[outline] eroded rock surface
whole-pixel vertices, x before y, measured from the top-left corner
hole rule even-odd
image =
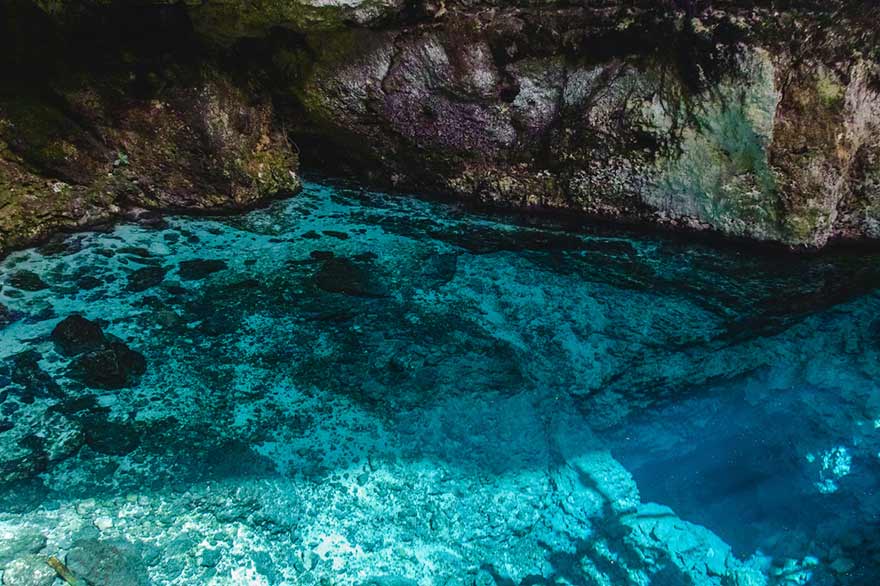
[[[826,22],[825,15],[793,7],[779,14],[729,3],[685,15],[657,4],[653,9],[608,7],[601,9],[564,5],[453,11],[443,19],[397,32],[357,30],[305,37],[314,62],[302,65],[304,53],[282,48],[287,64],[302,66],[290,86],[308,117],[303,131],[309,156],[335,163],[331,151],[347,143],[355,146],[348,158],[356,171],[397,186],[431,189],[498,205],[574,210],[596,216],[719,231],[724,234],[818,248],[834,237],[871,238],[876,230],[876,136],[880,121],[876,46],[867,36],[856,6],[836,5],[838,22]]]
[[[197,209],[239,208],[296,188],[299,154],[310,167],[390,186],[442,193],[493,205],[573,211],[595,217],[703,230],[799,247],[821,247],[831,239],[880,238],[880,170],[877,7],[851,0],[766,7],[743,1],[621,2],[450,0],[300,0],[235,3],[216,0],[173,4],[164,1],[76,3],[18,0],[5,5],[7,89],[0,96],[0,225],[4,249],[41,238],[54,231],[102,222],[134,207]]]
[[[56,21],[29,1],[14,1],[3,6],[3,56],[0,67],[4,80],[0,97],[0,253],[44,238],[59,230],[95,226],[138,208],[205,210],[246,208],[278,193],[297,189],[297,156],[274,117],[271,98],[256,80],[234,75],[211,58],[197,58],[189,44],[190,35],[172,9],[133,10],[121,15],[114,5],[91,13],[86,4],[68,7],[79,17],[61,18],[62,6],[44,6]]]

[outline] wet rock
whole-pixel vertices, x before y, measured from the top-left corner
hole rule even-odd
[[[51,586],[55,583],[56,575],[55,570],[48,565],[46,557],[37,555],[31,555],[19,558],[9,563],[4,570],[2,582],[3,586]]]
[[[322,290],[333,293],[339,293],[352,296],[371,297],[383,297],[387,292],[383,285],[379,282],[374,274],[361,265],[344,258],[332,258],[324,262],[315,276],[315,284]]]
[[[216,259],[203,260],[203,259],[184,261],[179,264],[178,272],[180,279],[189,281],[204,279],[212,274],[226,269],[227,265],[225,261]]]
[[[71,356],[100,349],[106,344],[106,339],[99,324],[89,320],[80,315],[71,315],[59,322],[52,332],[50,336],[59,352],[67,356]]]
[[[149,266],[137,270],[128,275],[128,279],[127,290],[133,292],[139,292],[144,291],[160,284],[164,280],[167,269],[163,267],[157,267]]]
[[[10,286],[26,291],[34,292],[43,290],[49,287],[36,273],[26,270],[22,270],[14,273],[10,276],[8,281]]]
[[[40,552],[46,546],[46,537],[36,529],[30,528],[16,529],[18,530],[0,532],[0,569],[6,569],[10,563],[19,557]]]
[[[80,356],[71,363],[68,373],[72,378],[89,387],[110,390],[123,388],[131,385],[138,376],[146,372],[146,361],[143,355],[120,342],[112,342],[106,347]]]
[[[110,542],[93,539],[86,539],[75,542],[65,559],[66,564],[73,573],[93,584],[104,586],[146,586],[150,584],[145,567],[137,551],[133,545],[127,542]]]

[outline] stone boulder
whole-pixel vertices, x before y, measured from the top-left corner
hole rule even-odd
[[[80,425],[71,419],[60,413],[51,411],[47,402],[37,401],[33,404],[21,406],[12,425],[7,424],[6,429],[0,435],[0,483],[32,478],[45,471],[52,465],[74,454],[82,445],[84,440]]]
[[[35,272],[24,270],[19,270],[11,275],[8,279],[8,284],[12,287],[25,291],[34,292],[41,291],[49,287]]]
[[[161,284],[165,277],[167,269],[163,267],[158,267],[148,266],[136,270],[128,275],[128,281],[126,289],[131,292],[141,292]]]
[[[67,356],[72,356],[100,349],[107,343],[102,329],[98,323],[89,320],[79,315],[71,315],[59,322],[50,335],[59,352]]]
[[[42,357],[37,350],[26,350],[10,357],[0,363],[0,381],[7,379],[10,384],[7,388],[13,395],[25,402],[31,402],[33,398],[56,397],[61,396],[62,392],[60,387],[48,373],[42,369],[39,363]]]
[[[120,389],[131,385],[138,377],[146,372],[146,361],[144,356],[140,353],[131,349],[125,344],[121,342],[111,342],[105,347],[79,356],[71,362],[68,372],[69,376],[88,387],[109,390]]]
[[[0,328],[3,328],[17,321],[18,317],[15,313],[2,304],[0,304]]]

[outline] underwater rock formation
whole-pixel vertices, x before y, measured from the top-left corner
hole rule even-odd
[[[102,222],[134,207],[201,209],[241,208],[295,187],[299,153],[309,168],[358,177],[386,186],[439,193],[491,205],[573,211],[595,217],[701,230],[800,247],[821,247],[831,239],[880,239],[880,90],[875,5],[853,0],[790,3],[768,7],[741,0],[636,1],[632,2],[449,0],[262,0],[255,2],[57,2],[49,0],[14,0],[4,4],[4,89],[0,96],[0,251],[41,238],[54,230]]]
[[[305,182],[300,195],[245,214],[208,218],[169,215],[162,226],[129,223],[10,254],[0,264],[0,300],[16,318],[0,335],[0,569],[15,577],[33,566],[33,555],[55,556],[86,580],[165,584],[455,584],[495,586],[557,584],[748,586],[861,586],[880,582],[880,456],[880,253],[831,250],[822,255],[747,254],[666,235],[622,234],[620,227],[574,231],[552,224],[521,223],[413,198]],[[118,341],[142,353],[150,367],[118,389],[86,384],[72,376],[70,363]],[[128,278],[145,266],[166,268],[160,282],[138,291]],[[33,291],[14,287],[10,276],[28,270],[46,286]],[[82,353],[69,357],[59,339]],[[86,275],[95,281],[90,289],[77,286]]]
[[[70,356],[100,349],[105,343],[105,337],[100,325],[79,315],[71,315],[60,322],[51,333],[52,339],[61,353]]]

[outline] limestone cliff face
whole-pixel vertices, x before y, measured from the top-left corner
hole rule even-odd
[[[295,187],[296,157],[284,136],[291,134],[307,166],[410,190],[427,190],[498,205],[560,209],[613,219],[703,229],[796,247],[820,247],[833,238],[880,238],[880,75],[875,8],[864,2],[790,2],[763,8],[751,2],[560,0],[502,2],[487,0],[294,0],[145,2],[22,0],[65,35],[102,21],[117,23],[148,17],[156,21],[151,33],[132,29],[148,49],[124,50],[109,79],[105,70],[81,66],[77,83],[52,83],[51,107],[62,109],[60,117],[43,112],[29,122],[23,109],[0,104],[0,188],[28,235],[48,229],[54,220],[38,216],[61,200],[62,225],[105,213],[121,201],[154,207],[244,206],[275,190]],[[174,31],[175,42],[158,52],[150,39]],[[47,119],[53,124],[49,149],[41,129]],[[37,186],[18,195],[3,184]],[[147,91],[117,81],[126,73]],[[112,39],[100,46],[111,53],[120,51]]]
[[[711,229],[731,235],[798,246],[820,247],[833,237],[874,237],[876,230],[878,104],[878,70],[871,39],[861,34],[851,12],[817,14],[795,10],[774,14],[731,7],[698,11],[689,19],[683,11],[558,6],[449,12],[443,18],[400,31],[350,31],[307,38],[308,50],[316,54],[292,86],[307,117],[305,131],[319,147],[329,137],[361,146],[362,167],[399,185],[435,189],[498,204],[560,208],[609,217]]]

